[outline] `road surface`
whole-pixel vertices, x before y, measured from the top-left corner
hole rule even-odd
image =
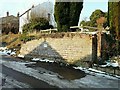
[[[35,78],[22,73],[14,70],[5,66],[1,64],[0,63],[0,67],[2,67],[2,72],[0,69],[0,73],[2,73],[7,76],[9,76],[20,82],[29,84],[32,88],[57,88],[57,87],[49,85],[48,83],[41,81]],[[9,59],[8,57],[6,58],[7,57],[2,57],[2,60],[9,60],[12,58]]]
[[[32,63],[31,65],[29,61],[27,64],[27,66],[24,60],[8,56],[3,56],[2,59],[3,63],[0,64],[0,67],[2,67],[2,71],[0,73],[3,73],[4,75],[12,77],[13,79],[26,84],[30,86],[30,87],[37,88],[55,88],[59,89],[60,88],[88,88],[88,89],[89,90],[89,88],[106,88],[116,90],[118,90],[119,86],[119,79],[111,76],[100,73],[96,73],[99,71],[90,71],[87,69],[85,69],[85,73],[86,71],[85,75],[84,72],[78,69],[77,70],[72,68],[69,66],[63,65],[61,66],[60,64],[56,63],[34,62],[36,63],[30,62]],[[78,67],[77,67],[75,68],[80,68]],[[58,88],[56,87],[60,87]],[[58,77],[59,76],[61,77]]]

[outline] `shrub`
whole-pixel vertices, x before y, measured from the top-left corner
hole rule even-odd
[[[25,24],[23,27],[23,33],[25,33],[30,32],[34,30],[38,31],[47,29],[52,28],[54,27],[51,25],[49,25],[49,21],[47,19],[39,17],[34,17],[36,18],[32,18],[30,19],[30,23]]]
[[[28,24],[24,24],[22,30],[23,28],[23,33],[25,33],[30,32],[32,28],[31,27],[31,23],[26,23]]]
[[[19,39],[24,42],[25,42],[36,39],[36,37],[34,36],[27,36],[26,34],[22,34]]]

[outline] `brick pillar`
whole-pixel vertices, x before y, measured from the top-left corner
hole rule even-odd
[[[93,35],[92,36],[92,62],[94,63],[98,63],[97,56],[97,35],[95,34]]]

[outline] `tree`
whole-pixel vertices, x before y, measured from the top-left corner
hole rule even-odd
[[[104,16],[106,20],[104,24],[103,25],[104,29],[105,28],[109,25],[108,22],[108,12],[105,12],[105,16]]]
[[[80,25],[86,26],[84,25],[86,25],[86,21],[84,20],[83,19],[80,23]]]
[[[70,2],[70,16],[69,14],[70,18],[70,26],[77,26],[79,21],[80,14],[83,7],[83,2]]]
[[[37,17],[35,18],[30,20],[30,21],[32,24],[32,29],[35,29],[39,31],[40,30],[48,29],[49,27],[49,21],[44,18]]]
[[[85,20],[81,21],[80,26],[82,24],[84,26],[91,26],[91,22],[89,21],[83,21]]]
[[[120,14],[120,8],[119,10],[120,6],[120,1],[118,2],[108,2],[108,7],[109,5],[108,10],[109,19],[108,17],[109,25],[109,26],[111,30],[111,32],[114,37],[119,39],[120,41],[120,35],[119,37],[120,33],[120,16],[119,18]]]
[[[119,10],[120,6],[120,1],[118,2],[108,2],[108,14],[109,18],[108,16],[108,21],[111,32],[111,35],[115,38],[113,39],[117,41],[116,42],[115,45],[116,43],[116,48],[117,54],[120,54],[120,8]]]
[[[47,19],[39,17],[34,17],[36,18],[31,18],[29,23],[25,24],[23,27],[23,33],[26,33],[34,30],[38,31],[51,28],[53,27],[50,25],[49,26],[49,21]]]
[[[58,31],[62,32],[65,31],[69,31],[71,25],[72,26],[77,26],[78,25],[79,17],[80,14],[83,6],[82,7],[83,3],[84,2],[57,2],[56,0],[55,5],[55,11],[54,9],[55,13],[54,13],[56,24],[57,22],[57,27]]]
[[[96,20],[100,18],[101,17],[105,17],[105,13],[99,9],[96,10],[92,13],[90,17],[91,25],[92,26],[96,27],[97,25],[97,24]]]
[[[69,26],[70,28],[69,23],[70,20],[69,15],[70,11],[69,8],[70,10],[69,6],[69,2],[56,2],[55,5],[55,13],[54,13],[56,24],[57,22],[57,28],[59,32],[60,30],[60,32],[69,30]]]
[[[106,22],[106,18],[105,17],[101,17],[96,20],[97,24],[97,26],[103,28],[103,24]]]
[[[103,24],[102,24],[104,28],[108,26],[108,20],[107,22],[108,14],[107,12],[104,12],[99,9],[98,9],[93,12],[92,13],[90,17],[90,21],[84,21],[86,20],[81,21],[80,25],[83,24],[83,26],[88,26],[97,27],[98,25],[97,21],[98,22],[103,22]],[[104,19],[103,20],[103,18],[104,18]]]

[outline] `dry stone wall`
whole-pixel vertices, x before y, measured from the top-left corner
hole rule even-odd
[[[40,57],[44,56],[45,57],[60,58],[65,60],[70,63],[72,63],[76,61],[76,60],[85,59],[85,60],[90,59],[88,60],[92,59],[92,40],[91,35],[81,34],[76,34],[76,35],[72,37],[68,37],[64,36],[63,38],[53,38],[49,37],[45,38],[41,38],[38,40],[34,40],[27,42],[26,43],[22,45],[20,52],[20,54],[28,56],[36,57]]]

